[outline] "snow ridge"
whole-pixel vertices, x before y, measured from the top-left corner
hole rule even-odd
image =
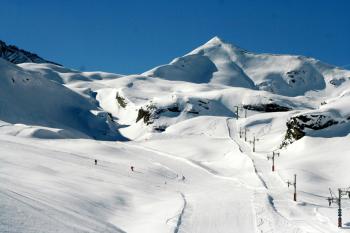
[[[8,45],[3,41],[0,40],[0,57],[10,62],[15,64],[26,63],[30,62],[31,63],[49,63],[57,65],[60,65],[57,63],[55,63],[44,59],[38,56],[38,55],[19,48],[13,45]]]

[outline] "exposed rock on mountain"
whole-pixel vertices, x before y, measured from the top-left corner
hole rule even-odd
[[[286,123],[287,127],[287,131],[284,139],[280,147],[284,147],[294,142],[295,141],[300,139],[306,135],[307,130],[319,130],[324,129],[333,125],[335,125],[339,123],[337,120],[333,119],[331,115],[326,113],[324,114],[306,114],[300,115],[293,117]]]
[[[243,108],[249,110],[251,110],[261,112],[281,112],[290,111],[291,109],[291,108],[283,106],[281,106],[277,104],[273,103],[268,103],[270,104],[251,105],[250,104],[246,105],[243,105]]]
[[[49,63],[57,65],[59,65],[58,63],[52,62],[44,59],[38,56],[38,55],[19,48],[13,45],[8,45],[4,42],[0,40],[0,57],[10,62],[15,64],[26,63]]]

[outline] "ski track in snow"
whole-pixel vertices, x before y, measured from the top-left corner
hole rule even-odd
[[[270,233],[275,232],[273,228],[273,223],[271,219],[265,216],[267,215],[265,208],[269,208],[261,203],[265,203],[265,199],[270,197],[269,195],[266,197],[265,193],[262,193],[258,194],[254,191],[254,203],[256,218],[256,223],[260,233]],[[234,122],[232,118],[227,118],[226,121],[229,137],[239,148],[239,150],[243,153],[241,154],[246,154],[246,150],[242,149],[242,148],[241,144],[237,142],[236,137],[231,131],[230,122],[231,119],[235,125],[236,124],[236,120]],[[255,173],[261,182],[263,186],[267,191],[268,188],[266,182],[258,171],[253,159],[250,158],[252,162],[254,169]],[[269,203],[272,206],[273,210],[277,212],[277,211],[270,200]],[[237,129],[237,127],[234,128]],[[260,197],[263,196],[263,198]]]
[[[237,142],[236,137],[237,136],[233,136],[233,132],[232,134],[231,129],[229,122],[230,120],[234,120],[231,118],[227,118],[226,120],[227,128],[229,133],[229,137],[239,148],[240,152],[242,152],[242,154],[246,154],[246,150],[242,149],[242,148],[241,144]],[[255,163],[253,159],[250,158],[252,157],[247,156],[249,157],[252,162],[254,169],[255,173],[261,182],[265,189],[268,189],[267,185],[265,181],[262,177],[260,173],[258,171]]]
[[[255,210],[257,221],[257,226],[260,232],[263,233],[276,232],[273,227],[274,223],[272,218],[267,216],[270,214],[265,209],[271,209],[281,217],[282,217],[284,222],[292,228],[293,228],[286,220],[277,210],[273,202],[273,198],[268,192],[268,187],[266,182],[258,170],[256,165],[254,161],[255,160],[251,158],[249,150],[251,149],[244,146],[239,143],[237,137],[231,132],[230,121],[232,119],[236,133],[237,131],[236,121],[231,118],[227,118],[226,123],[227,121],[227,127],[229,132],[229,136],[234,143],[239,147],[241,152],[246,155],[250,158],[253,165],[256,176],[258,177],[265,189],[265,192],[254,192],[254,202]],[[261,203],[268,203],[269,206],[263,204]]]
[[[265,189],[265,192],[258,191],[254,193],[254,200],[255,210],[257,221],[257,227],[261,233],[272,232],[277,232],[274,227],[279,225],[286,227],[284,232],[303,233],[314,232],[320,232],[324,233],[328,232],[317,222],[311,223],[304,220],[289,220],[280,213],[276,207],[274,203],[274,198],[269,194],[274,187],[270,187],[263,176],[263,172],[258,169],[254,160],[257,159],[250,151],[250,148],[245,145],[243,141],[232,135],[230,124],[230,120],[232,121],[236,132],[237,131],[236,122],[238,121],[228,118],[227,123],[230,138],[239,146],[241,152],[245,154],[250,157],[254,167],[255,172],[257,176],[262,183]],[[271,216],[271,213],[276,213],[276,216]],[[267,212],[266,209],[271,209],[272,211]],[[265,205],[261,204],[265,202]]]
[[[183,200],[183,206],[180,214],[179,215],[176,225],[174,232],[174,233],[178,233],[180,229],[180,227],[182,223],[182,219],[185,212],[186,206],[187,206],[187,202],[184,194],[182,193],[180,193],[181,196]]]
[[[167,224],[171,221],[176,218],[177,220],[174,229],[174,233],[178,233],[180,229],[183,219],[182,219],[184,215],[186,207],[187,207],[187,201],[184,194],[181,192],[179,192],[180,195],[183,202],[183,205],[181,209],[180,213],[179,213],[172,217],[167,219],[166,221],[166,225]]]

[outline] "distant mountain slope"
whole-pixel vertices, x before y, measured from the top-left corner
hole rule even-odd
[[[82,134],[95,139],[114,140],[119,139],[117,130],[114,127],[113,119],[110,118],[108,114],[99,108],[94,101],[56,82],[54,82],[38,73],[29,72],[21,67],[10,63],[1,58],[0,59],[0,120],[13,124],[24,124],[29,126],[48,127],[63,130],[65,135],[70,135],[70,137],[81,137]],[[46,132],[52,137],[53,132]]]
[[[158,77],[170,80],[184,81],[198,83],[206,83],[221,84],[231,86],[255,89],[254,83],[236,63],[232,62],[225,52],[221,51],[218,46],[222,46],[217,43],[219,39],[214,38],[204,45],[190,53],[182,57],[174,59],[170,64],[157,67],[144,73],[144,75],[155,77]]]
[[[144,73],[144,75],[172,80],[178,80],[199,83],[207,83],[263,90],[282,95],[289,96],[298,96],[303,95],[309,91],[317,91],[326,89],[329,86],[334,87],[330,82],[335,76],[341,80],[348,81],[350,76],[350,72],[342,70],[336,67],[325,64],[315,59],[301,56],[289,55],[259,54],[252,53],[225,42],[218,37],[214,37],[213,39],[184,56],[173,60],[170,64],[157,67]],[[334,83],[339,83],[336,79]]]
[[[19,48],[13,45],[8,45],[3,41],[0,40],[0,57],[10,62],[15,64],[26,63],[30,62],[31,63],[50,63],[54,64],[59,65],[59,64],[46,60],[38,56],[38,55]]]
[[[0,120],[8,122],[76,130],[92,137],[101,138],[106,135],[118,136],[118,127],[123,135],[131,139],[142,138],[149,132],[162,132],[171,126],[187,119],[202,116],[214,116],[231,117],[237,115],[237,105],[252,112],[299,111],[301,115],[306,111],[316,110],[322,105],[336,102],[350,92],[350,71],[325,64],[315,59],[301,56],[265,54],[254,54],[233,45],[223,42],[219,37],[215,37],[208,42],[182,57],[174,59],[170,64],[159,66],[140,75],[132,75],[126,76],[100,72],[81,72],[53,64],[44,64],[26,63],[15,65],[1,61],[2,76],[9,82],[0,86],[1,96],[4,104],[0,104]],[[335,121],[343,121],[333,114],[327,114]],[[64,106],[63,112],[51,106]],[[40,81],[40,86],[30,85]],[[339,117],[347,121],[347,115]],[[44,107],[37,108],[38,103]],[[285,125],[288,119],[283,119]],[[76,109],[71,111],[66,109]]]
[[[28,63],[17,64],[21,67],[27,71],[33,73],[33,75],[40,75],[50,80],[63,84],[79,81],[83,81],[90,82],[94,80],[113,79],[118,78],[123,76],[123,75],[111,73],[95,71],[96,72],[82,72],[72,69],[57,65],[53,64],[43,63],[38,64]]]

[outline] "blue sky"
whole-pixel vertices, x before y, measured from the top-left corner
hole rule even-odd
[[[167,63],[174,58],[190,51],[217,35],[225,40],[245,49],[255,52],[298,54],[317,58],[328,63],[340,66],[347,65],[350,69],[350,1],[344,0],[322,1],[302,0],[247,0],[241,1],[217,0],[213,1],[179,0],[173,1],[161,0],[129,1],[95,0],[53,0],[49,1],[39,0],[1,0],[0,39],[23,48],[37,53],[43,57],[57,62],[71,68],[87,70],[100,70],[126,74],[143,72],[158,65]]]

